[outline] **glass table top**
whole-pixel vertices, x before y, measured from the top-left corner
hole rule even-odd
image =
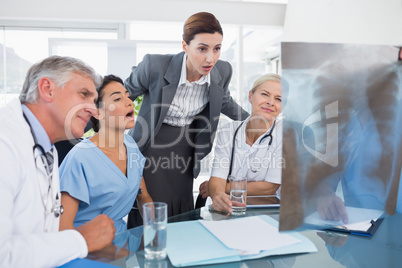
[[[231,267],[321,267],[329,268],[336,267],[400,267],[402,260],[402,213],[385,218],[372,238],[320,230],[306,230],[299,232],[311,240],[317,248],[318,252],[303,254],[293,254],[267,257],[253,260],[203,266],[208,267],[226,268]],[[144,257],[142,236],[144,227],[140,226],[115,235],[114,246],[87,256],[90,259],[120,267],[154,267],[162,268],[173,267],[168,259],[157,262],[148,262]],[[168,223],[196,220],[219,221],[233,218],[232,216],[214,211],[206,207],[168,218]],[[262,208],[248,209],[245,217],[265,214],[279,221],[279,208]]]

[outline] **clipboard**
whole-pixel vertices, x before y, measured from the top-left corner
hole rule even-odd
[[[379,227],[382,222],[384,218],[378,218],[380,219],[370,221],[371,225],[368,229],[364,230],[358,230],[350,229],[346,227],[342,226],[336,226],[328,228],[326,230],[339,232],[352,234],[353,235],[358,235],[363,236],[372,237]]]
[[[247,200],[246,205],[247,208],[279,208],[280,206],[280,197],[277,195],[266,195],[264,196],[247,196]]]
[[[332,221],[322,220],[317,211],[305,218],[304,223],[306,227],[316,229],[321,229],[325,230],[345,233],[369,237],[373,236],[377,229],[378,229],[384,218],[384,214],[383,211],[371,209],[351,207],[346,207],[346,210],[349,216],[349,221],[352,223],[344,224],[339,221]]]

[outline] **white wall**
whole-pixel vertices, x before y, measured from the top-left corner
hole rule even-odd
[[[307,42],[344,43],[390,45],[402,46],[402,0],[289,0],[287,8],[287,12],[284,27],[284,35],[282,41]]]
[[[68,0],[64,1],[56,0],[0,0],[0,19],[57,20],[101,21],[122,22],[135,20],[170,21],[184,22],[191,14],[202,11],[207,11],[213,13],[224,24],[233,24],[283,26],[286,8],[286,4],[276,4],[236,1],[191,0],[116,0],[112,1],[108,0]]]

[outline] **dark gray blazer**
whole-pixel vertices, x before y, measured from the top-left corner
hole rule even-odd
[[[132,73],[125,81],[125,87],[130,92],[130,96],[134,101],[138,96],[143,95],[143,100],[135,126],[129,133],[136,141],[141,151],[144,150],[150,141],[158,132],[165,118],[176,92],[180,78],[184,52],[174,55],[151,55],[147,54],[139,65],[132,67]],[[211,84],[209,90],[209,103],[206,107],[197,117],[194,125],[197,130],[195,138],[195,165],[193,170],[194,178],[198,176],[200,170],[199,161],[207,155],[210,151],[214,140],[219,118],[221,112],[234,120],[243,120],[249,115],[231,97],[228,87],[232,74],[232,66],[227,62],[219,60],[211,71]]]

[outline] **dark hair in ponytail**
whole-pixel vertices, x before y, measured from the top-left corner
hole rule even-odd
[[[116,82],[122,84],[124,87],[124,84],[121,78],[114,75],[105,75],[103,79],[101,85],[97,89],[98,97],[95,102],[96,107],[99,108],[100,108],[100,104],[103,98],[104,94],[104,92],[103,91],[106,86],[112,82]],[[91,121],[92,127],[95,132],[98,132],[100,128],[100,125],[99,120],[94,117],[91,117]]]

